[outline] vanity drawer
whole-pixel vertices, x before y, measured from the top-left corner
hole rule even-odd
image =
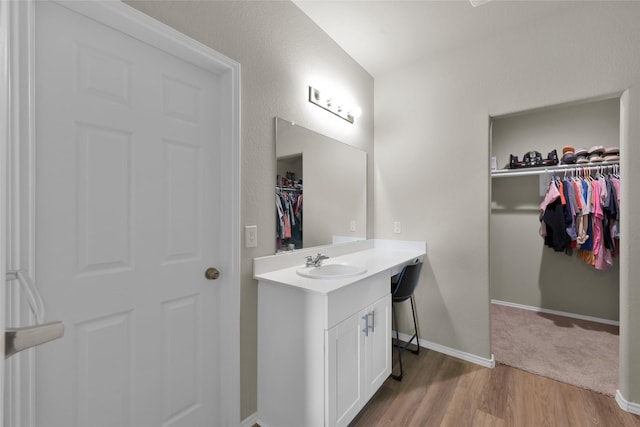
[[[345,319],[365,308],[390,292],[390,271],[385,271],[343,287],[326,295],[326,301],[327,315],[325,319],[325,329],[329,329]]]

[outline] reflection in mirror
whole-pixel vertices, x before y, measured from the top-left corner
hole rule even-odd
[[[325,245],[340,241],[366,239],[366,201],[367,157],[366,152],[305,128],[283,119],[276,117],[276,154],[277,166],[276,189],[276,252]]]

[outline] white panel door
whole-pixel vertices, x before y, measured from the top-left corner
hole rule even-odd
[[[327,386],[328,390],[327,399],[327,426],[346,426],[358,414],[363,404],[363,384],[362,377],[363,371],[365,336],[363,331],[364,323],[362,317],[363,313],[359,313],[348,318],[327,331]]]
[[[389,294],[378,301],[366,311],[374,314],[370,318],[374,328],[369,334],[366,340],[365,360],[365,365],[367,373],[363,377],[366,383],[364,387],[367,401],[374,394],[389,376],[391,372],[391,295]]]
[[[55,3],[36,2],[35,40],[36,88],[36,276],[50,319],[64,320],[66,331],[64,338],[38,348],[36,371],[37,425],[43,427],[98,426],[212,426],[217,418],[218,342],[217,308],[219,292],[216,281],[205,280],[205,269],[216,266],[220,220],[219,191],[219,81],[215,75]]]

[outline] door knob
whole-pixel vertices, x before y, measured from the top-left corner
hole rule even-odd
[[[206,279],[211,280],[215,280],[219,277],[220,273],[216,268],[210,267],[212,268],[208,268],[205,272],[205,275]]]

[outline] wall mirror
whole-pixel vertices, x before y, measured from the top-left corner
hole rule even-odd
[[[363,151],[283,119],[276,117],[276,160],[277,166],[276,189],[276,252],[305,248],[352,240],[366,239],[366,207],[367,154]]]

